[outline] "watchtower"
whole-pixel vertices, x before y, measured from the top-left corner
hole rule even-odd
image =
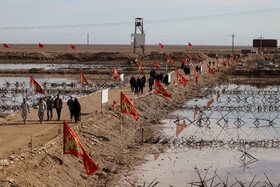
[[[133,47],[133,51],[134,53],[136,52],[136,48],[142,48],[142,52],[144,55],[145,45],[145,35],[143,25],[143,18],[135,18],[135,33],[131,34],[132,43]]]

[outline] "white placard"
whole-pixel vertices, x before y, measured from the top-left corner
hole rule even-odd
[[[120,76],[120,82],[124,82],[124,75],[123,72]]]
[[[105,89],[103,90],[102,88],[101,96],[101,100],[102,104],[105,103],[109,102],[108,101],[108,93],[109,89]]]
[[[168,76],[168,83],[172,82],[171,81],[171,73],[169,73]]]

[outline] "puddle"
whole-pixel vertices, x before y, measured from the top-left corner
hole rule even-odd
[[[46,70],[67,69],[81,69],[85,68],[104,69],[113,69],[114,66],[109,64],[102,65],[88,64],[0,64],[0,70],[28,70],[33,68],[37,69],[41,69],[42,68]],[[126,68],[124,67],[118,67],[118,70],[123,70]]]
[[[230,186],[240,180],[246,187],[252,182],[253,185],[260,181],[257,186],[260,186],[270,182],[274,185],[279,185],[279,169],[280,141],[279,130],[280,118],[279,114],[280,108],[280,103],[279,99],[280,91],[279,87],[268,87],[264,89],[259,89],[253,86],[237,85],[222,85],[217,87],[213,90],[203,90],[209,95],[203,99],[193,100],[185,105],[184,109],[174,114],[179,116],[177,120],[165,120],[163,133],[170,142],[167,144],[158,144],[152,148],[154,154],[149,155],[145,158],[145,162],[134,171],[127,174],[120,181],[121,186],[124,185],[129,186],[128,180],[131,182],[138,178],[137,185],[149,184],[159,186],[197,186],[201,185],[201,181],[206,180],[209,187],[211,183],[214,185],[223,182]],[[176,124],[182,124],[184,119],[186,122],[187,126],[176,138]],[[206,104],[212,99],[215,101],[207,108]],[[217,102],[217,92],[219,92],[220,96]],[[193,114],[197,111],[196,119]]]

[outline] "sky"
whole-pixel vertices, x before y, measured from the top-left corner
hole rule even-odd
[[[90,44],[130,44],[131,40],[131,35],[134,31],[134,22],[136,17],[141,17],[144,21],[144,31],[146,35],[146,44],[185,45],[190,42],[194,45],[231,45],[232,39],[231,34],[235,35],[235,45],[251,46],[253,39],[261,36],[265,39],[277,39],[279,46],[280,36],[280,26],[279,22],[280,14],[280,0],[171,0],[71,0],[0,0],[1,7],[0,16],[0,43],[27,43],[34,44],[40,42],[46,44],[86,44],[87,40],[87,33],[89,33],[90,39]],[[61,26],[53,28],[38,28],[41,26]],[[29,27],[27,30],[20,27]],[[113,23],[109,24],[104,25],[104,23]],[[67,28],[63,25],[69,25]]]

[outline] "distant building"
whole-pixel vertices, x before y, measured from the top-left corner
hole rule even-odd
[[[275,39],[254,39],[253,42],[253,47],[258,48],[277,48],[277,40]]]

